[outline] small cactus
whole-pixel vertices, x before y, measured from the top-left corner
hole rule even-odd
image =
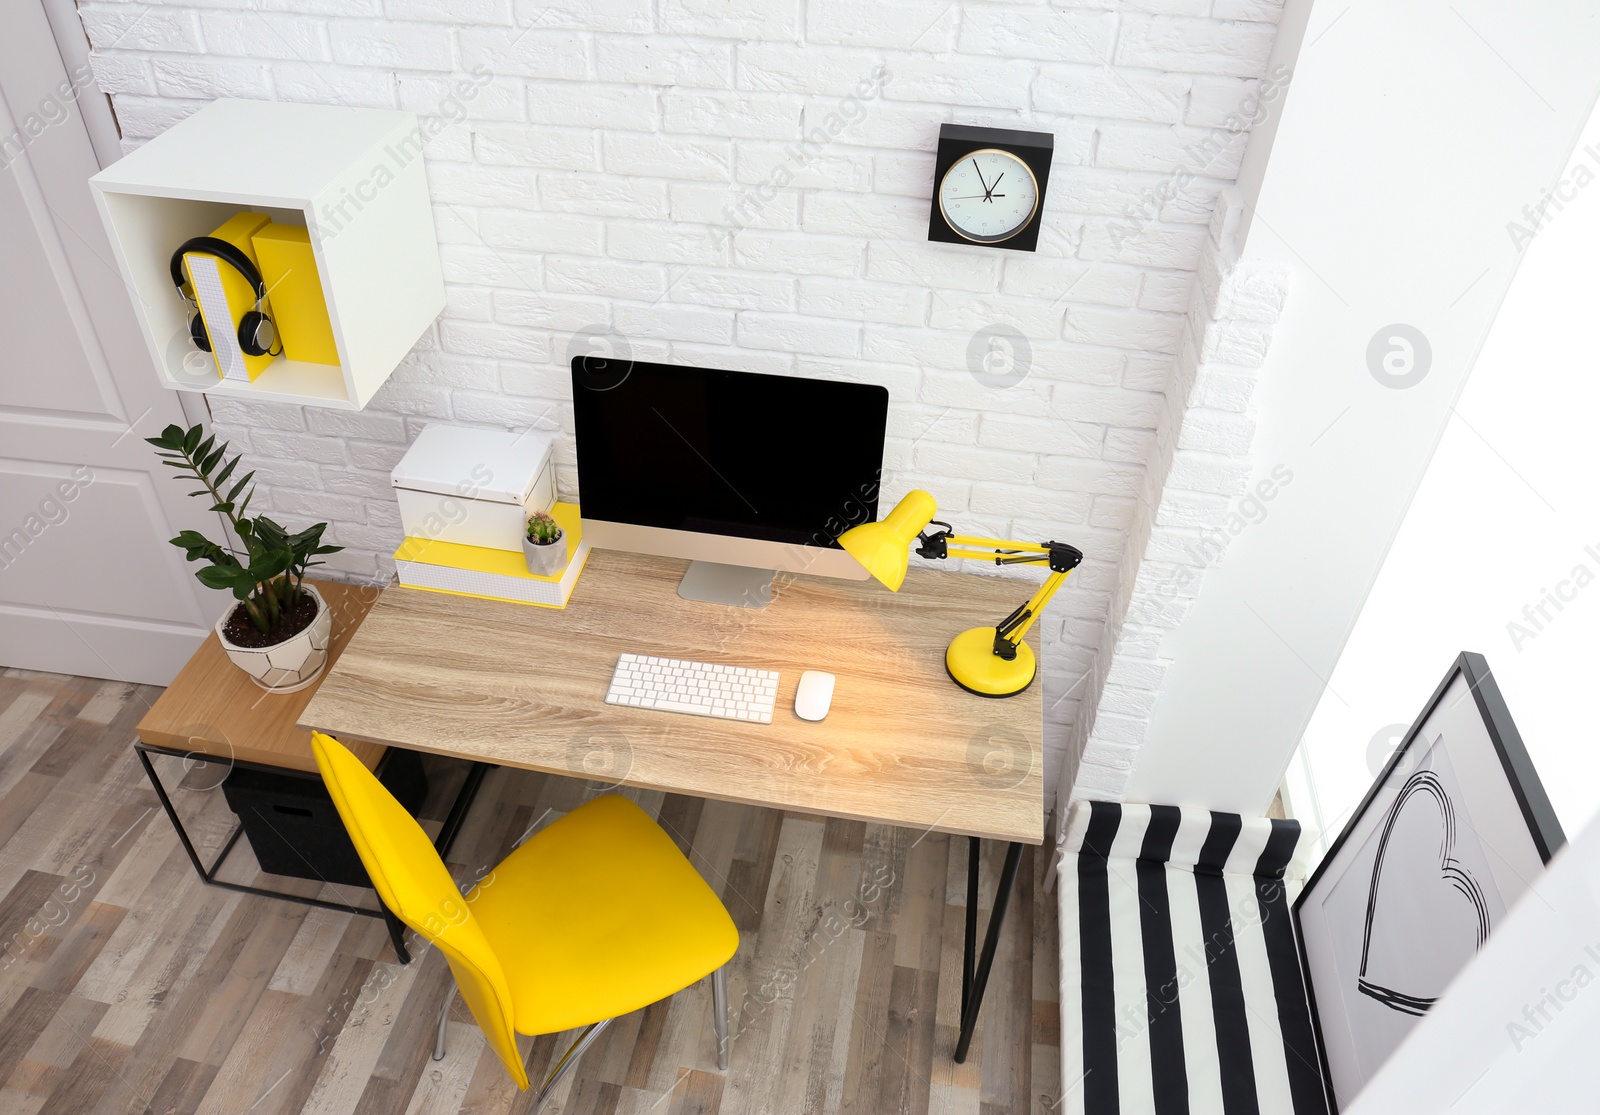
[[[547,545],[558,541],[562,536],[561,527],[549,513],[542,511],[536,511],[527,520],[527,537],[530,542],[539,545]]]

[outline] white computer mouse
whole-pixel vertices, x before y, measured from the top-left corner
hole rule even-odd
[[[828,714],[835,685],[835,676],[825,672],[808,670],[803,672],[799,680],[794,700],[794,711],[797,716],[808,721],[821,721]]]

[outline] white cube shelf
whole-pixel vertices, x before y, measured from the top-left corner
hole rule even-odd
[[[355,410],[365,405],[445,307],[443,276],[422,159],[422,137],[415,115],[399,111],[225,99],[214,102],[89,179],[158,373],[168,389],[210,391],[220,395]],[[199,354],[187,340],[187,307],[169,277],[170,254],[186,239],[208,234],[241,209],[269,214],[276,223],[304,225],[308,229],[340,360],[337,366],[292,361],[280,356],[252,382],[221,381],[209,355]]]

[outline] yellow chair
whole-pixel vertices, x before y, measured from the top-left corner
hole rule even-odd
[[[423,829],[355,756],[334,738],[314,732],[313,750],[325,783],[380,898],[391,911],[443,953],[461,993],[487,1040],[522,1090],[530,1084],[515,1038],[585,1028],[540,1086],[535,1111],[611,1020],[659,1001],[710,974],[719,1069],[728,1065],[726,966],[738,947],[738,931],[722,903],[659,825],[628,799],[612,794],[592,800],[527,839],[463,897]],[[452,991],[439,1017],[435,1059],[441,1059]]]

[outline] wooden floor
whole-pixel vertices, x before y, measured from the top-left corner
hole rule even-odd
[[[450,980],[444,963],[419,945],[412,965],[397,964],[380,921],[207,887],[198,880],[130,749],[135,725],[157,689],[12,670],[0,673],[0,1111],[8,1115],[115,1113],[371,1113],[375,1115],[531,1112],[532,1091],[519,1094],[458,1003],[444,1061],[430,1061],[434,1022]],[[732,1068],[716,1072],[707,983],[615,1023],[546,1106],[548,1112],[635,1115],[940,1112],[1003,1115],[1053,1111],[1059,1086],[1054,914],[1039,889],[1044,857],[1026,854],[973,1049],[966,1065],[954,1065],[965,892],[965,840],[659,794],[630,792],[678,841],[730,908],[743,938],[731,972]],[[459,882],[469,883],[525,835],[606,788],[570,779],[499,770],[490,775],[450,858]],[[166,759],[162,773],[202,847],[219,848],[233,821],[217,788],[219,769]],[[540,1079],[571,1034],[524,1040],[531,1075]],[[452,791],[449,768],[429,766],[436,783],[424,816],[439,816]],[[247,847],[230,859],[223,876],[262,882]],[[985,862],[985,903],[998,870],[998,856]]]

